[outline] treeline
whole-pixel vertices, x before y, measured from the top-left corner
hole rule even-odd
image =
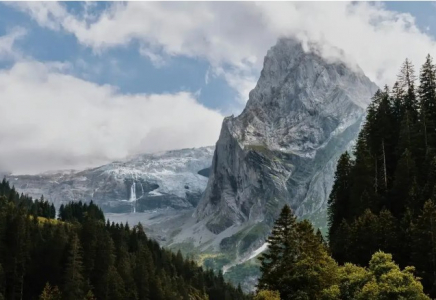
[[[297,221],[289,207],[285,206],[274,226],[271,235],[268,239],[268,251],[260,256],[262,274],[259,280],[257,294],[254,300],[385,300],[393,299],[414,300],[431,300],[423,291],[423,287],[419,281],[414,275],[414,267],[408,267],[402,270],[392,259],[392,255],[381,252],[375,252],[369,262],[368,268],[349,263],[340,266],[329,254],[328,246],[324,242],[319,230],[316,234],[309,220]]]
[[[92,199],[89,204],[85,203],[81,201],[77,202],[71,202],[67,205],[61,204],[59,211],[59,215],[58,219],[65,222],[73,222],[75,221],[81,223],[86,219],[89,218],[96,220],[105,221],[104,213],[98,206],[94,204]]]
[[[366,122],[359,136],[352,156],[348,153],[343,154],[339,160],[335,177],[335,181],[329,201],[329,243],[334,258],[340,263],[349,262],[365,266],[375,251],[381,250],[392,253],[394,260],[402,267],[412,265],[416,267],[416,274],[421,278],[426,292],[432,297],[436,297],[436,115],[436,83],[435,66],[428,55],[417,80],[412,62],[406,60],[402,67],[397,81],[391,90],[387,87],[376,93],[368,109]]]
[[[176,254],[162,248],[154,241],[148,238],[140,224],[131,228],[126,224],[117,224],[106,222],[99,208],[93,204],[71,203],[62,207],[58,220],[53,219],[53,214],[40,216],[34,208],[35,203],[28,197],[20,195],[4,180],[0,186],[0,299],[79,300],[83,299],[134,300],[162,300],[166,299],[183,300],[193,299],[228,300],[249,299],[249,296],[243,294],[240,288],[236,288],[225,282],[221,273],[217,275],[212,270],[204,270],[191,260],[184,259],[180,252]]]
[[[0,185],[0,195],[6,198],[10,203],[14,203],[16,206],[24,208],[33,216],[37,217],[52,218],[56,218],[56,210],[54,204],[49,202],[45,200],[43,196],[38,200],[33,201],[32,198],[22,193],[21,194],[16,191],[14,187],[11,187],[4,177]]]

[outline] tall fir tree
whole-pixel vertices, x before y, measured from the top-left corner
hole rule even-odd
[[[64,285],[62,293],[65,300],[79,300],[84,299],[87,292],[87,288],[85,280],[83,276],[83,269],[82,250],[79,239],[77,234],[73,233],[70,238],[69,248],[69,252],[65,269],[65,274]]]
[[[423,278],[423,284],[429,292],[431,297],[436,297],[436,205],[431,201],[427,201],[424,205],[422,212],[417,220],[412,233],[413,238],[412,261],[413,265],[418,269],[417,275]]]
[[[285,205],[281,211],[279,218],[276,221],[273,227],[271,235],[267,238],[268,247],[267,251],[260,258],[261,265],[260,268],[262,275],[259,279],[257,288],[260,290],[266,289],[273,290],[280,290],[282,287],[282,281],[288,270],[288,266],[293,264],[297,256],[298,247],[297,242],[297,231],[296,227],[297,223],[296,218],[293,214],[289,206]]]
[[[334,232],[338,227],[343,220],[349,217],[348,205],[350,204],[350,192],[351,188],[350,175],[352,167],[352,162],[349,154],[346,151],[339,159],[337,167],[335,174],[335,179],[333,187],[329,197],[328,204],[329,204],[328,209],[329,232]]]
[[[420,84],[418,90],[421,112],[421,120],[424,133],[425,143],[426,148],[436,146],[436,101],[436,80],[435,67],[431,56],[427,54],[426,60],[421,69],[420,74]]]

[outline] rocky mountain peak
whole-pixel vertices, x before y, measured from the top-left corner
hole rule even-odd
[[[276,45],[270,49],[265,57],[263,70],[256,86],[250,93],[246,108],[239,116],[226,118],[223,123],[221,133],[215,151],[209,182],[195,215],[198,220],[206,220],[208,229],[217,234],[234,225],[265,220],[268,224],[274,219],[284,203],[289,204],[300,216],[325,212],[326,200],[330,191],[337,158],[356,137],[365,110],[377,88],[363,73],[359,68],[352,68],[336,59],[327,59],[322,57],[320,48],[313,43],[306,50],[301,43],[294,39],[280,39]]]

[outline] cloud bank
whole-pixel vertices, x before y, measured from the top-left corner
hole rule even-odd
[[[74,35],[80,43],[93,49],[97,53],[109,48],[122,46],[134,41],[139,42],[141,53],[161,65],[164,56],[178,56],[201,57],[207,59],[215,70],[214,75],[224,76],[228,83],[238,91],[242,99],[248,99],[247,91],[254,86],[267,50],[282,36],[294,36],[305,42],[310,40],[325,45],[325,55],[331,55],[327,47],[334,46],[344,51],[351,61],[358,64],[371,79],[381,86],[393,83],[400,65],[407,56],[418,66],[422,63],[426,54],[436,52],[436,43],[429,35],[418,28],[413,17],[409,14],[388,11],[381,3],[356,2],[258,2],[191,2],[187,3],[147,2],[114,3],[103,11],[88,12],[85,17],[78,17],[68,12],[62,4],[49,2],[22,3],[13,4],[28,13],[42,26],[56,30],[63,30]]]
[[[95,5],[85,4],[82,14],[73,14],[63,3],[49,2],[17,2],[8,4],[28,14],[42,27],[74,35],[79,43],[92,49],[97,55],[109,49],[126,46],[133,42],[145,59],[149,59],[158,67],[166,67],[166,58],[176,56],[206,59],[211,65],[205,80],[209,81],[214,76],[221,76],[238,92],[240,104],[245,102],[259,75],[267,51],[281,36],[293,36],[306,43],[313,40],[324,47],[323,56],[330,57],[337,55],[332,46],[343,50],[349,62],[357,63],[377,85],[393,84],[399,67],[407,56],[419,68],[427,53],[436,53],[436,45],[433,38],[419,29],[411,15],[387,10],[382,4],[341,2],[330,3],[300,2],[143,2],[111,3],[101,12]],[[14,56],[13,45],[25,32],[18,30],[0,38],[0,59],[8,57],[18,60],[14,66],[0,72],[0,110],[5,112],[0,120],[0,169],[12,170],[17,173],[42,171],[47,169],[72,168],[94,165],[135,153],[214,144],[218,136],[222,119],[221,115],[200,105],[192,94],[186,93],[155,95],[125,95],[118,93],[114,87],[97,85],[68,75],[68,65],[61,63],[43,64]]]
[[[110,86],[102,86],[76,78],[65,73],[66,66],[62,64],[44,64],[33,61],[16,62],[12,68],[0,71],[0,111],[3,112],[0,119],[0,170],[18,173],[34,173],[49,170],[89,167],[120,159],[132,154],[215,144],[222,121],[222,115],[199,104],[192,94],[184,92],[173,94],[147,95],[139,94],[131,95],[119,94],[115,88]]]

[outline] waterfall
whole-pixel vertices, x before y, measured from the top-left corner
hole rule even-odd
[[[131,202],[136,201],[136,185],[134,181],[133,184],[131,186],[130,196],[129,201]]]
[[[144,192],[142,183],[140,183],[141,187],[141,197],[145,196],[144,195]]]
[[[133,182],[131,186],[130,196],[129,200],[130,202],[134,202],[133,205],[133,213],[136,213],[136,199],[137,201],[136,194],[136,184],[133,180]]]

